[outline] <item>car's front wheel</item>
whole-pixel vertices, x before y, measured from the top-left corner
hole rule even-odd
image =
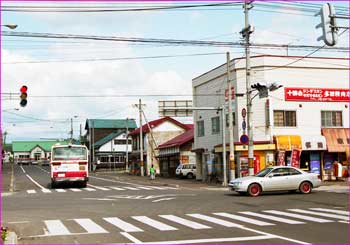
[[[299,187],[300,192],[303,194],[307,194],[311,193],[312,190],[312,186],[310,182],[306,181],[305,181],[301,183]]]
[[[248,194],[251,196],[255,197],[260,195],[261,193],[261,188],[259,184],[255,183],[251,184],[250,184],[248,188]]]

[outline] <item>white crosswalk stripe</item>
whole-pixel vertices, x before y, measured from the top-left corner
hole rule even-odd
[[[188,227],[195,229],[208,229],[212,227],[210,227],[193,221],[188,220],[172,215],[158,215],[163,218]]]
[[[119,190],[124,191],[125,189],[119,187],[109,186],[107,187],[114,190]]]
[[[52,192],[48,189],[44,188],[40,190],[44,193],[50,193]]]
[[[107,231],[99,225],[95,223],[95,222],[90,219],[74,219],[74,221],[78,223],[81,226],[89,233],[110,233]]]
[[[334,221],[319,218],[309,217],[311,216],[299,215],[299,214],[283,212],[274,210],[266,210],[262,212],[267,212],[267,213],[280,215],[285,216],[291,217],[295,218],[300,219],[311,221],[321,223],[333,222]]]
[[[93,188],[105,191],[109,191],[110,189],[104,187],[96,186],[89,184],[87,185]]]
[[[220,219],[212,217],[209,216],[196,213],[197,214],[186,214],[186,215],[199,219],[213,223],[221,225],[227,227],[240,227],[241,225],[227,221]]]
[[[124,219],[117,217],[104,217],[99,220],[87,218],[81,218],[67,219],[72,222],[67,222],[67,220],[44,220],[45,229],[44,227],[45,234],[40,236],[58,236],[71,235],[94,234],[99,234],[116,233],[115,228],[111,228],[111,225],[117,228],[122,232],[150,232],[150,228],[162,231],[173,231],[191,228],[195,230],[210,229],[218,229],[206,223],[227,227],[246,227],[246,223],[252,225],[266,226],[271,225],[277,225],[277,223],[268,223],[259,219],[266,219],[289,224],[304,224],[306,223],[293,220],[280,218],[280,216],[285,216],[308,221],[321,223],[334,222],[349,224],[349,221],[341,220],[336,219],[347,218],[341,215],[348,211],[340,210],[336,210],[320,208],[311,208],[320,212],[298,209],[286,209],[289,211],[267,210],[262,210],[258,212],[236,212],[241,215],[232,214],[234,213],[217,212],[210,215],[195,213],[186,214],[178,216],[169,214],[167,215],[158,215],[157,218],[145,216],[131,216]],[[213,217],[212,215],[223,217],[227,219],[237,220],[240,224],[235,223],[225,220]],[[73,230],[77,230],[77,226],[87,232],[72,233]],[[318,218],[321,213],[334,220]],[[337,214],[333,213],[324,213],[322,212],[337,211]],[[305,215],[297,214],[301,210]],[[257,217],[252,219],[244,215]],[[270,214],[271,215],[261,214],[262,212]],[[131,220],[126,223],[125,219]],[[176,223],[176,227],[171,225]]]
[[[297,209],[287,209],[294,212],[304,213],[307,214],[311,214],[313,215],[326,217],[339,219],[349,221],[349,217],[347,217],[339,215],[326,213],[315,212],[307,210]]]
[[[71,234],[70,232],[63,223],[59,220],[45,220],[44,222],[47,228],[48,234],[46,235],[52,236],[63,235],[67,235]]]
[[[286,219],[273,216],[269,215],[262,214],[253,212],[240,212],[238,213],[249,215],[266,219],[273,220],[279,222],[291,224],[304,224],[304,222],[302,222],[294,220]]]
[[[333,213],[345,215],[348,215],[349,217],[350,213],[349,211],[347,211],[337,210],[333,209],[319,208],[308,208],[311,210],[321,211]]]
[[[107,218],[103,218],[104,220],[113,225],[126,232],[142,232],[143,230],[135,226],[120,219],[116,217],[111,217]]]
[[[132,218],[143,223],[148,225],[161,231],[166,231],[177,230],[177,228],[171,226],[158,221],[150,218],[146,216],[132,216]]]
[[[136,188],[134,188],[136,187],[123,186],[124,189],[133,190],[140,190]]]
[[[54,189],[58,192],[66,192],[66,190],[62,189]]]
[[[33,194],[37,192],[34,190],[27,190],[28,195],[29,194]]]
[[[74,192],[81,192],[83,190],[75,188],[73,188],[68,189]]]
[[[248,223],[254,224],[260,226],[267,226],[276,225],[274,224],[249,218],[242,216],[226,213],[212,213],[219,216],[220,216],[229,218],[237,220]]]
[[[141,186],[137,186],[137,188],[147,190],[155,190],[149,187]]]
[[[90,191],[96,191],[96,189],[91,188],[87,187],[85,188],[83,188],[83,190]]]

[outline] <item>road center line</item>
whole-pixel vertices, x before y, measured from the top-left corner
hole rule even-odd
[[[42,186],[38,183],[32,178],[27,174],[25,175],[37,186],[42,189],[46,189],[46,188]]]

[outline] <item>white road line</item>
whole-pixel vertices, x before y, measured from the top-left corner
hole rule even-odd
[[[121,236],[122,235],[131,241],[136,244],[143,244],[143,242],[137,239],[131,235],[126,232],[120,232]]]
[[[119,187],[109,186],[107,187],[115,190],[122,190],[120,191],[126,190]]]
[[[293,213],[290,213],[284,212],[273,210],[266,210],[262,212],[264,212],[285,216],[291,217],[295,218],[300,219],[311,221],[321,223],[334,222],[331,220],[329,220],[318,218],[302,215],[297,214]]]
[[[137,186],[137,188],[147,190],[154,190],[152,188],[143,186]]]
[[[96,189],[107,191],[111,190],[110,189],[103,187],[96,186],[89,184],[87,185]]]
[[[133,190],[140,190],[134,187],[131,187],[123,186],[124,189]]]
[[[42,189],[46,189],[42,186],[28,175],[28,174],[25,175],[37,186]]]
[[[227,227],[241,227],[241,225],[227,221],[220,219],[204,215],[194,213],[196,214],[185,214],[187,215],[191,217],[192,217],[206,221],[214,223]]]
[[[143,230],[135,226],[120,219],[116,217],[111,217],[107,218],[103,218],[104,220],[113,225],[126,232],[143,232]]]
[[[58,192],[66,192],[66,190],[62,189],[54,189]]]
[[[24,174],[26,174],[26,173],[22,166],[20,166],[21,169]]]
[[[214,243],[218,243],[237,242],[247,241],[260,240],[273,239],[276,237],[267,235],[263,235],[261,236],[252,236],[244,237],[224,238],[218,238],[204,239],[184,240],[172,241],[152,242],[145,242],[147,243],[142,242],[141,244],[191,244]]]
[[[170,189],[168,187],[164,187],[152,186],[146,186],[148,187],[159,190],[165,190]]]
[[[260,226],[267,226],[276,225],[274,224],[249,218],[237,215],[235,215],[227,213],[222,212],[220,213],[214,213],[212,214],[216,215],[233,219],[248,223],[254,224]]]
[[[319,208],[308,208],[311,210],[321,211],[333,213],[344,215],[350,215],[350,212],[348,211],[337,210],[333,209]]]
[[[73,188],[68,189],[74,192],[81,192],[83,190],[75,188]]]
[[[96,190],[92,188],[86,187],[87,188],[83,188],[83,190],[90,191],[96,191]]]
[[[342,216],[340,215],[324,213],[310,211],[306,210],[298,209],[287,209],[294,212],[297,212],[302,213],[315,215],[320,216],[332,218],[344,220],[348,221],[349,219],[349,217]]]
[[[3,223],[14,224],[19,224],[30,223],[30,221],[14,221],[12,222],[5,222]]]
[[[343,223],[350,224],[350,222],[344,221],[339,221],[337,222]]]
[[[72,233],[64,226],[64,224],[59,220],[46,220],[44,221],[48,231],[48,234],[46,235],[53,235],[51,236],[60,235],[68,235]]]
[[[78,223],[81,226],[89,233],[110,233],[107,231],[99,225],[95,223],[95,222],[90,219],[74,219],[74,221]]]
[[[51,193],[51,190],[44,188],[40,190],[44,193]]]
[[[150,218],[146,216],[130,216],[134,219],[150,226],[154,228],[159,230],[164,231],[178,230],[177,228],[167,225],[163,223]]]
[[[163,218],[180,224],[194,229],[208,229],[212,227],[210,227],[193,221],[188,220],[172,215],[158,215]]]
[[[36,190],[27,190],[28,195],[29,194],[33,194],[36,193]]]
[[[273,216],[269,215],[267,215],[251,212],[247,211],[249,212],[238,212],[240,213],[253,216],[260,217],[266,219],[273,220],[279,222],[291,224],[305,224],[305,222],[302,222],[294,220],[286,219]]]
[[[154,203],[162,201],[164,201],[176,199],[176,197],[171,197],[167,198],[163,198],[151,201]]]

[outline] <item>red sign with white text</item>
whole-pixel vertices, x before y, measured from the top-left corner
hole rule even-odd
[[[286,87],[284,88],[285,92],[285,100],[288,101],[303,101],[324,102],[349,102],[350,100],[350,89],[338,88],[304,88],[290,87]]]

